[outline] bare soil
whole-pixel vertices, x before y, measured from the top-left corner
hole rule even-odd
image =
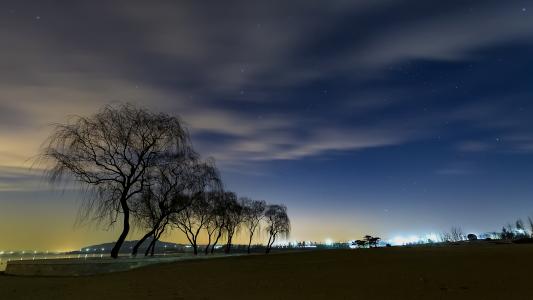
[[[204,260],[188,261],[151,266],[126,272],[82,277],[61,278],[0,276],[0,299],[231,299],[515,299],[533,299],[533,245],[463,245],[446,247],[386,248],[372,249],[319,251],[295,253],[284,253]]]

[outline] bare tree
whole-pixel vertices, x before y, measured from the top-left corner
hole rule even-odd
[[[221,191],[222,187],[220,177],[218,171],[214,165],[214,161],[207,161],[207,162],[196,165],[194,173],[192,176],[191,194],[190,192],[191,202],[189,206],[171,217],[171,222],[181,231],[185,234],[193,249],[194,254],[198,255],[198,238],[201,230],[209,223],[212,211],[210,205],[210,197],[213,197],[217,192]]]
[[[516,237],[511,224],[507,224],[506,226],[502,227],[502,230],[500,234],[500,238],[506,240],[512,240]]]
[[[191,149],[187,132],[177,118],[163,114],[155,114],[143,109],[126,104],[115,106],[106,106],[99,112],[89,117],[73,117],[68,123],[55,125],[54,130],[45,143],[40,156],[43,162],[49,167],[46,173],[51,182],[57,182],[65,175],[69,175],[87,191],[92,192],[80,209],[80,220],[91,219],[100,222],[109,219],[109,226],[113,225],[121,215],[123,226],[122,231],[111,252],[113,258],[117,258],[121,247],[130,230],[130,206],[135,197],[142,192],[146,184],[145,178],[146,172],[156,164],[160,155],[179,157],[185,151]]]
[[[211,244],[213,241],[216,245],[222,234],[223,227],[225,206],[224,203],[224,192],[220,192],[213,192],[208,196],[208,200],[209,212],[208,220],[204,226],[206,231],[208,240],[204,250],[205,255],[209,254]],[[213,253],[215,249],[211,249],[211,253]],[[216,238],[216,240],[212,239]]]
[[[528,234],[527,229],[522,219],[520,219],[520,218],[516,220],[515,224],[517,236],[519,238],[524,238],[528,237]]]
[[[530,237],[532,237],[533,239],[533,219],[530,218],[532,217],[527,217],[527,221],[529,225],[529,229]]]
[[[266,254],[270,253],[272,247],[276,240],[277,236],[282,236],[286,237],[289,235],[291,227],[290,224],[290,220],[287,213],[287,208],[283,205],[270,205],[266,208],[265,215],[265,219],[267,224],[266,231],[268,232],[269,236],[266,249]]]
[[[243,211],[243,206],[237,201],[236,197],[227,199],[226,205],[224,225],[224,233],[226,236],[226,245],[224,250],[226,254],[230,253],[232,245],[233,238],[240,228],[244,216]]]
[[[140,200],[136,202],[133,208],[133,213],[135,217],[135,221],[140,228],[148,230],[146,234],[137,242],[132,251],[132,256],[136,255],[140,246],[150,237],[152,238],[145,255],[155,248],[155,244],[164,231],[169,223],[171,215],[179,213],[190,204],[190,198],[184,194],[190,186],[191,172],[191,167],[196,163],[196,154],[190,153],[179,159],[171,158],[170,161],[161,160],[152,172],[148,173],[147,186],[143,192]]]
[[[452,226],[450,233],[451,239],[453,242],[457,242],[465,240],[465,235],[461,227],[455,226],[453,228]]]
[[[440,238],[441,242],[447,243],[452,241],[452,238],[450,233],[448,232],[443,232],[440,234]]]
[[[254,234],[257,231],[261,221],[263,219],[266,206],[266,201],[252,200],[248,198],[241,198],[241,204],[243,208],[243,221],[247,228],[249,232],[249,241],[247,251],[248,255],[251,250],[251,245]]]
[[[212,255],[217,245],[225,230],[225,224],[228,219],[227,215],[233,203],[236,201],[237,197],[235,193],[226,191],[218,195],[219,197],[218,201],[215,203],[214,208],[212,212],[212,216],[210,220],[210,227],[211,235],[216,237],[212,245],[210,251]]]

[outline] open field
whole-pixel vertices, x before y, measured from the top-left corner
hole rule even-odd
[[[267,256],[258,255],[220,259],[189,261],[152,266],[127,272],[74,278],[60,278],[0,276],[0,299],[230,299],[387,299],[490,299],[533,298],[533,285],[530,280],[533,269],[533,245],[476,245],[433,248],[388,248],[353,250],[339,250],[276,254]]]

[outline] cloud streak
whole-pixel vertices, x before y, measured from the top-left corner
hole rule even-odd
[[[348,151],[402,144],[424,136],[429,129],[424,117],[407,121],[408,126],[399,126],[410,113],[401,112],[381,118],[377,115],[416,101],[410,100],[413,88],[381,90],[388,82],[380,82],[387,67],[411,61],[461,61],[478,49],[503,42],[529,37],[533,34],[533,20],[524,16],[520,6],[502,6],[498,1],[472,2],[467,9],[458,1],[430,6],[412,2],[385,1],[373,2],[333,1],[327,5],[296,2],[274,5],[241,2],[218,4],[208,7],[191,2],[149,4],[111,1],[103,5],[75,3],[58,9],[53,5],[27,5],[13,2],[0,35],[7,46],[0,60],[2,84],[0,99],[3,153],[11,158],[0,160],[4,164],[24,147],[23,155],[34,153],[46,132],[46,124],[63,120],[70,114],[94,112],[101,105],[116,101],[142,103],[150,108],[179,114],[190,125],[199,145],[220,160],[247,160],[298,159],[339,151]],[[396,17],[391,11],[407,11],[410,2],[417,10]],[[343,87],[334,87],[327,98],[328,87],[343,81]],[[218,136],[218,143],[201,136]],[[365,119],[374,119],[371,125],[363,124]],[[350,85],[353,95],[345,98]]]

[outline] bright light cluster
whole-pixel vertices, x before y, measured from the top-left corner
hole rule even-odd
[[[430,241],[437,242],[439,241],[439,238],[437,234],[433,233],[429,233],[424,236],[415,235],[403,236],[396,236],[389,241],[393,245],[402,245],[411,244],[422,243],[426,243]]]

